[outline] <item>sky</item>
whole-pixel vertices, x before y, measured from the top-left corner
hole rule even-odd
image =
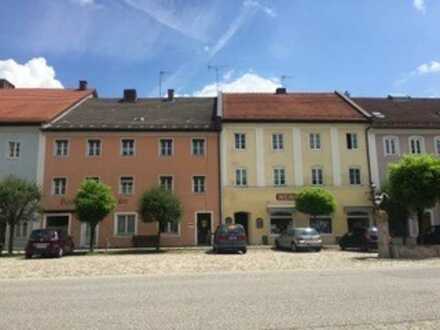
[[[99,96],[120,97],[124,88],[136,88],[139,96],[159,96],[159,72],[163,71],[162,92],[171,87],[181,96],[209,96],[217,94],[216,67],[218,71],[218,88],[227,92],[271,92],[282,85],[290,91],[347,91],[356,96],[384,96],[391,94],[431,97],[440,97],[440,0],[243,0],[1,0],[0,23],[0,78],[6,78],[19,87],[71,88],[78,86],[78,80],[87,80],[90,86],[96,88]]]

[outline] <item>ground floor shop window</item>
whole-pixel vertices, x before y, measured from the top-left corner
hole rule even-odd
[[[288,227],[292,225],[292,216],[291,214],[286,212],[287,213],[276,212],[278,213],[273,213],[271,214],[270,223],[271,234],[273,235],[277,235],[286,230],[287,230]]]
[[[332,221],[331,217],[327,216],[320,216],[316,217],[312,217],[310,220],[310,227],[316,229],[319,233],[324,234],[331,234],[332,232]]]
[[[355,228],[364,227],[369,227],[370,223],[370,218],[368,213],[366,212],[358,211],[354,211],[352,212],[348,212],[347,215],[347,220],[348,230],[351,231]]]

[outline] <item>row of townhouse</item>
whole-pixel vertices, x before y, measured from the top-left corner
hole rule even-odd
[[[384,183],[388,163],[399,159],[403,154],[440,153],[440,99],[386,98],[354,98],[338,93],[288,93],[282,87],[274,93],[221,93],[215,98],[174,97],[172,90],[166,98],[137,98],[136,90],[125,90],[122,98],[101,98],[82,81],[76,90],[22,89],[0,84],[0,136],[6,150],[0,153],[0,178],[12,174],[35,181],[43,188],[43,215],[30,224],[22,224],[16,228],[17,246],[22,246],[31,229],[39,226],[63,228],[73,236],[76,246],[87,247],[90,228],[76,220],[72,201],[79,186],[84,179],[99,180],[110,186],[118,201],[116,210],[99,224],[96,244],[100,247],[126,247],[132,245],[132,236],[154,234],[157,225],[143,223],[137,212],[139,196],[147,189],[157,186],[173,191],[183,203],[184,213],[180,222],[164,224],[160,229],[163,235],[162,244],[169,246],[209,245],[211,241],[211,235],[219,223],[240,223],[245,227],[251,244],[259,244],[267,240],[271,242],[287,226],[312,226],[319,229],[326,242],[333,243],[346,231],[357,225],[374,224],[372,194]],[[311,219],[295,209],[295,196],[306,186],[320,186],[332,192],[337,200],[336,213]],[[440,222],[440,213],[438,207],[427,211],[426,226]],[[410,219],[411,233],[417,234],[417,222]]]

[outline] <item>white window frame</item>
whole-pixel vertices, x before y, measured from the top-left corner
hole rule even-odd
[[[273,178],[273,185],[276,187],[285,187],[287,184],[287,178],[286,171],[285,167],[279,166],[275,167],[274,167],[272,172]],[[281,171],[279,172],[279,177],[278,179],[281,179],[281,172],[282,170],[284,177],[284,183],[281,183],[281,180],[277,183],[277,171]]]
[[[54,140],[53,149],[53,156],[57,158],[65,158],[69,157],[70,151],[70,139],[66,138],[59,138]],[[58,155],[57,153],[58,149],[57,146],[58,142],[62,142],[60,141],[66,141],[67,143],[67,151],[66,155]]]
[[[284,151],[285,146],[284,143],[285,142],[284,135],[283,133],[273,133],[271,137],[273,139],[271,140],[272,150],[275,152],[279,152]]]
[[[175,142],[174,144],[174,139],[170,137],[161,137],[160,139],[159,137],[158,149],[158,153],[160,157],[170,157],[174,156],[174,148]],[[162,141],[167,141],[165,140],[170,140],[171,142],[171,154],[167,155],[162,154],[162,150],[161,145],[162,147]]]
[[[116,212],[114,215],[114,237],[126,238],[130,238],[133,235],[137,235],[138,231],[138,213],[136,212]],[[134,223],[134,233],[126,234],[122,234],[118,233],[118,216],[128,216],[130,215],[134,215],[135,218]],[[127,227],[127,226],[128,225],[124,226]]]
[[[191,140],[191,144],[190,146],[191,150],[191,155],[197,157],[205,157],[207,153],[207,139],[202,137],[193,137]],[[195,154],[194,151],[193,145],[195,140],[199,140],[204,141],[203,144],[203,153],[201,154]]]
[[[123,175],[119,177],[119,194],[125,196],[131,196],[135,194],[135,177],[132,175]],[[132,189],[131,193],[127,194],[123,192],[123,188],[122,181],[123,178],[132,178],[133,182],[132,187]]]
[[[205,175],[196,175],[192,176],[192,192],[198,194],[203,194],[207,192],[207,176]],[[204,178],[203,183],[203,191],[196,191],[196,187],[195,180],[196,177],[202,177]]]
[[[433,140],[434,148],[434,152],[436,155],[440,155],[440,136],[435,136]]]
[[[359,148],[359,140],[358,133],[356,132],[347,132],[346,135],[346,146],[347,150],[358,150]],[[349,134],[350,136],[350,140],[351,148],[349,148],[348,142],[347,138]]]
[[[311,169],[311,185],[316,186],[323,186],[324,184],[324,174],[323,167],[321,166],[313,166]],[[320,171],[321,181],[320,183],[314,183],[314,174],[316,171]],[[318,175],[317,179],[319,179],[319,174],[316,175]],[[316,180],[317,182],[320,180]]]
[[[173,175],[164,174],[160,174],[162,175],[159,175],[158,179],[158,183],[159,187],[162,187],[161,178],[164,177],[170,177],[171,179],[171,188],[170,192],[174,192],[174,185],[175,179]]]
[[[246,133],[239,132],[235,132],[234,135],[234,149],[237,151],[245,151],[247,148],[247,140]],[[236,137],[238,135],[239,135],[243,137],[241,140],[239,137],[239,144],[237,148]]]
[[[84,180],[95,180],[96,178],[96,182],[102,182],[100,177],[98,176],[88,175],[90,176],[86,176]]]
[[[22,152],[22,144],[20,140],[8,140],[6,144],[7,153],[6,158],[10,160],[15,160],[20,159]],[[10,150],[10,144],[13,143],[14,143],[13,154],[11,157]],[[17,144],[18,146],[18,157],[17,154]]]
[[[394,136],[390,135],[388,136],[384,136],[383,139],[383,144],[384,156],[399,156],[400,154],[400,147],[399,138],[398,136]],[[395,153],[387,152],[387,141],[390,141],[389,144],[391,149],[391,141],[394,141],[394,143]]]
[[[239,187],[248,187],[248,173],[247,168],[241,167],[234,169],[234,186]],[[237,171],[241,171],[240,177],[241,181],[240,183],[237,183]],[[243,173],[245,173],[246,180],[246,184],[243,184]]]
[[[68,184],[68,178],[66,177],[53,177],[52,180],[51,191],[51,195],[54,196],[65,196],[67,194]],[[64,194],[60,194],[56,193],[56,187],[55,180],[57,179],[64,179],[65,181]]]
[[[361,168],[357,166],[350,166],[348,171],[348,175],[349,183],[351,186],[358,186],[362,185],[362,175]],[[352,183],[351,180],[351,170],[358,170],[359,172],[359,183]]]
[[[86,145],[86,156],[90,158],[92,158],[101,157],[103,153],[103,142],[101,138],[87,138]],[[92,141],[100,141],[100,151],[99,155],[90,155],[90,146],[89,142]]]
[[[311,132],[313,133],[309,133],[309,146],[310,150],[316,151],[320,151],[321,149],[321,134],[316,132]]]
[[[423,136],[410,136],[408,139],[408,148],[409,154],[417,155],[420,154],[424,154],[426,149],[425,148],[425,140]],[[419,141],[420,147],[420,153],[413,153],[412,150],[412,142],[413,140],[417,142],[418,141]]]
[[[134,138],[121,138],[120,141],[120,155],[123,157],[132,157],[136,156],[136,139]],[[133,153],[131,154],[124,154],[124,142],[126,141],[133,141],[133,147],[132,149]]]

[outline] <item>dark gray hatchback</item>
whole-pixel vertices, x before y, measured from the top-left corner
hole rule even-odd
[[[243,226],[239,224],[223,224],[218,226],[214,234],[214,240],[213,249],[215,253],[226,251],[238,252],[247,253],[247,239],[245,230]]]

